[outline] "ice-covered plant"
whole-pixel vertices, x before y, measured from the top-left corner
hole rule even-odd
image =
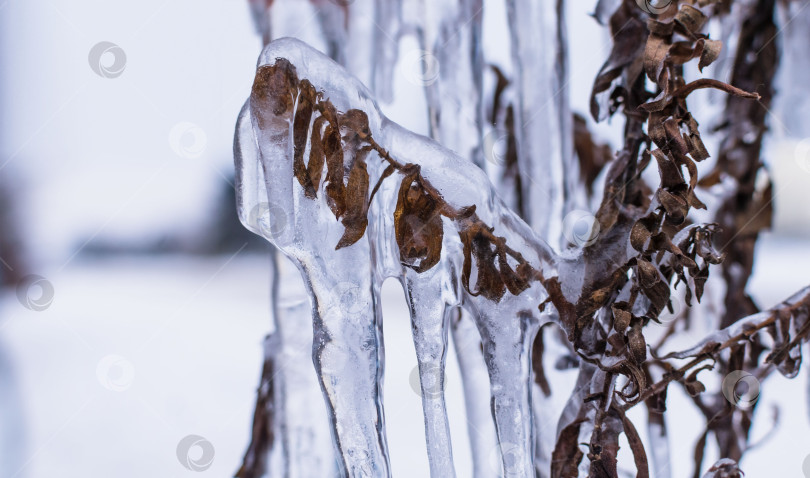
[[[739,477],[737,463],[748,446],[753,404],[749,393],[736,388],[750,376],[757,384],[775,369],[790,377],[798,372],[803,344],[810,336],[810,287],[762,313],[745,292],[758,231],[769,224],[770,186],[757,187],[760,152],[776,63],[774,0],[723,2],[709,0],[650,2],[601,0],[596,15],[610,25],[614,47],[592,86],[591,113],[599,121],[622,111],[625,121],[623,147],[610,159],[587,133],[586,121],[574,118],[573,143],[581,174],[575,182],[592,194],[599,167],[606,166],[601,202],[590,230],[559,253],[541,237],[502,202],[480,169],[436,143],[404,130],[381,114],[370,92],[346,71],[310,47],[288,38],[272,42],[262,53],[251,96],[237,124],[237,163],[240,216],[247,227],[264,236],[299,266],[311,297],[315,332],[313,356],[333,429],[340,473],[350,476],[385,476],[389,474],[380,390],[381,365],[379,287],[387,276],[402,281],[410,307],[421,379],[437,369],[442,380],[448,330],[459,306],[468,312],[477,326],[491,385],[492,413],[506,476],[618,477],[619,436],[625,434],[632,450],[637,477],[651,476],[647,450],[627,411],[640,403],[647,407],[654,476],[669,476],[665,415],[669,385],[682,385],[706,417],[706,427],[695,450],[695,474],[699,476],[707,437],[713,433],[723,458],[706,476]],[[579,371],[578,382],[558,422],[553,450],[536,444],[531,393],[551,393],[543,368],[543,327],[557,325]],[[711,269],[722,268],[727,300],[711,332],[690,349],[674,352],[667,341],[691,320],[688,311],[702,300]],[[698,164],[711,156],[687,101],[695,90],[713,88],[727,95],[726,133],[712,171],[700,178]],[[442,391],[422,396],[432,477],[455,475]],[[723,55],[724,44],[702,32],[713,15],[737,26],[731,83],[705,77],[687,81],[687,66],[694,63],[700,73]],[[526,132],[514,127],[514,105],[504,105],[507,130],[518,139],[513,155],[533,155]],[[261,476],[266,467],[255,457],[267,452],[268,444],[248,454],[240,477]],[[279,232],[266,227],[270,210],[281,211],[289,226]],[[700,376],[716,372],[724,383],[716,393],[707,393]],[[681,299],[688,308],[662,329],[662,319]],[[499,103],[509,80],[496,68],[499,79],[493,103]],[[643,177],[648,167],[658,171],[659,184],[653,189]],[[347,287],[353,290],[351,307],[343,303]],[[521,2],[510,2],[512,10],[527,7]],[[527,201],[524,184],[516,196]]]

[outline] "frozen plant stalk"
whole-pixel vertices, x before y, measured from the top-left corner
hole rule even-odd
[[[529,222],[542,238],[553,244],[562,237],[561,218],[573,207],[565,201],[572,201],[571,181],[575,181],[576,171],[573,159],[572,119],[568,100],[565,20],[563,14],[565,1],[507,0],[515,80],[519,97],[516,132],[518,147],[518,161],[523,179],[523,196],[526,200]]]
[[[240,129],[239,144],[256,145],[256,155],[236,159],[247,171],[246,160],[260,163],[254,185],[240,181],[240,194],[263,190],[267,196],[248,194],[240,199],[241,217],[246,218],[254,200],[266,200],[271,210],[284,212],[288,227],[262,234],[297,265],[311,294],[314,332],[313,358],[329,413],[342,473],[348,476],[390,476],[381,393],[383,355],[379,293],[384,278],[396,277],[403,283],[410,308],[423,391],[423,404],[432,476],[454,476],[442,385],[427,391],[425,386],[438,369],[443,383],[449,309],[462,305],[472,314],[483,340],[484,356],[489,374],[494,422],[501,448],[509,448],[503,464],[505,476],[526,476],[533,471],[530,395],[530,346],[541,320],[538,305],[546,299],[544,274],[554,269],[550,250],[495,194],[484,173],[439,144],[401,128],[382,115],[368,90],[333,61],[300,41],[280,38],[267,46],[261,56],[252,94],[239,120],[252,126]]]

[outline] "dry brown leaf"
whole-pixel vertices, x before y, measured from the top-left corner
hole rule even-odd
[[[439,206],[436,201],[425,189],[421,183],[421,177],[417,169],[404,178],[400,186],[396,208],[394,215],[395,233],[400,252],[400,259],[402,264],[419,272],[425,271],[437,264],[440,258],[443,238],[443,226]]]

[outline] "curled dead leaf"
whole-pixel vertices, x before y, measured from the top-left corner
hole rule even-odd
[[[417,168],[402,180],[399,191],[397,203],[394,215],[395,234],[400,253],[400,259],[402,264],[419,272],[425,271],[437,264],[440,258],[443,238],[443,226],[438,203],[425,189],[421,182],[421,178]]]

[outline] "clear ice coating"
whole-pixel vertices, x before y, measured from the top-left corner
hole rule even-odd
[[[420,79],[425,88],[431,136],[443,145],[470,160],[479,167],[484,168],[484,159],[481,146],[483,116],[482,101],[483,53],[480,42],[482,32],[483,0],[438,0],[425,5],[422,11],[420,34],[426,49],[422,63],[423,70]]]
[[[574,181],[577,176],[573,152],[573,124],[568,100],[565,20],[562,15],[565,7],[565,1],[507,0],[507,8],[510,28],[515,81],[519,98],[518,104],[516,133],[518,150],[518,161],[522,177],[527,178],[522,183],[528,221],[541,237],[550,242],[563,236],[560,218],[573,208]]]
[[[780,35],[783,47],[779,68],[779,93],[777,97],[778,113],[780,120],[778,126],[788,136],[797,139],[803,139],[810,136],[810,124],[806,112],[810,106],[807,77],[810,72],[810,59],[807,54],[807,45],[810,40],[810,10],[805,2],[782,2],[780,6]]]
[[[254,426],[253,439],[244,459],[245,473],[260,473],[289,478],[311,478],[335,475],[335,457],[331,445],[331,435],[317,379],[309,359],[302,361],[300,354],[311,355],[312,335],[309,307],[302,278],[293,265],[274,248],[270,254],[273,259],[271,295],[273,332],[266,340],[265,363],[260,390],[273,381],[273,394],[257,401],[256,419],[273,434],[271,440],[264,439],[263,430]],[[396,43],[389,33],[378,28],[371,28],[368,12],[375,12],[377,25],[389,25],[399,17],[393,1],[376,4],[373,0],[354,0],[351,5],[328,1],[307,3],[294,0],[250,0],[251,8],[257,28],[265,45],[274,37],[305,34],[296,18],[311,17],[313,35],[306,35],[338,62],[367,84],[374,82],[373,72],[391,72],[396,58]],[[282,228],[286,225],[283,216],[267,210],[267,202],[260,201],[254,210],[256,217],[266,213],[268,217],[280,216],[273,225],[265,222],[264,227]],[[308,309],[303,315],[298,304],[303,296]],[[256,156],[255,145],[251,145],[254,151],[243,150],[245,154]],[[251,161],[251,167],[260,167],[259,161]],[[385,55],[394,47],[394,56]],[[292,268],[294,275],[285,273]],[[241,122],[250,127],[251,122]]]
[[[272,41],[263,51],[251,96],[239,117],[236,142],[237,198],[240,219],[246,227],[274,244],[301,272],[311,304],[313,334],[312,357],[326,404],[341,475],[355,477],[390,477],[382,402],[383,352],[380,288],[385,278],[396,277],[403,285],[410,311],[421,382],[429,462],[433,478],[455,475],[442,385],[429,385],[439,370],[439,383],[443,382],[448,330],[453,309],[460,306],[469,312],[481,337],[491,396],[490,407],[505,477],[534,476],[531,395],[530,347],[542,320],[537,306],[548,296],[539,281],[530,281],[521,288],[495,291],[486,288],[493,270],[485,267],[487,258],[499,257],[497,274],[511,269],[517,256],[528,268],[547,276],[557,275],[551,249],[497,197],[484,172],[434,141],[401,128],[381,114],[368,89],[329,58],[299,40],[285,38]],[[407,213],[397,207],[399,203],[432,204],[434,214],[420,219],[418,210]],[[481,377],[471,377],[476,367],[462,365],[466,388],[480,384]],[[470,224],[486,226],[475,237],[463,236]],[[412,219],[425,221],[431,234],[410,227]],[[440,255],[434,258],[430,241],[440,240]],[[437,192],[441,204],[425,196],[428,189]],[[475,359],[460,349],[459,362]],[[480,403],[467,406],[480,414]],[[468,255],[470,243],[474,243],[474,258]],[[481,243],[481,234],[495,238]],[[417,257],[402,257],[403,250]],[[396,233],[404,228],[411,236]]]
[[[249,450],[248,460],[267,460],[264,467],[271,476],[283,476],[289,478],[316,478],[335,475],[336,465],[331,445],[331,434],[326,426],[327,419],[324,407],[315,401],[320,394],[319,386],[310,361],[312,346],[311,306],[299,274],[285,257],[278,257],[275,253],[270,254],[270,315],[274,330],[265,341],[265,362],[271,367],[263,373],[261,388],[273,383],[272,400],[273,417],[270,424],[274,443],[262,445],[271,449]],[[262,236],[276,234],[288,226],[285,215],[266,201],[262,168],[256,143],[252,138],[252,126],[247,115],[241,113],[236,128],[236,140],[234,145],[236,170],[237,210],[241,221],[253,232]],[[245,464],[255,466],[251,461]]]

